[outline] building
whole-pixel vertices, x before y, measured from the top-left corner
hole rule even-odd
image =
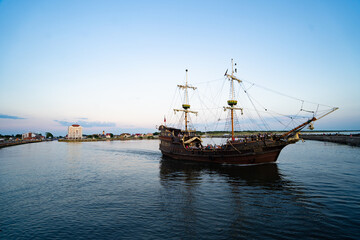
[[[133,136],[136,138],[142,138],[144,135],[145,134],[137,133]]]
[[[77,124],[73,124],[73,125],[68,127],[68,131],[67,138],[70,139],[82,139],[82,128],[81,126]]]
[[[43,140],[46,138],[40,134],[38,134],[29,132],[27,133],[22,134],[22,140]]]
[[[131,136],[131,134],[127,133],[122,133],[120,136],[120,138],[130,138]]]
[[[23,133],[22,136],[22,140],[30,140],[35,139],[36,135],[37,134],[29,132],[27,133]]]

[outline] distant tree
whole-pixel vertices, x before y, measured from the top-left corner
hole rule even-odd
[[[4,135],[6,136],[2,136],[6,139],[14,138],[16,136],[12,135]]]
[[[46,138],[53,138],[53,134],[49,133],[51,132],[46,132]]]
[[[22,138],[22,134],[16,134],[15,138]]]
[[[98,139],[99,139],[99,136],[95,134],[93,136],[92,134],[93,138]]]
[[[112,139],[114,135],[111,133],[110,132],[110,136]]]
[[[155,136],[160,134],[158,133],[160,132],[156,132],[152,134]]]

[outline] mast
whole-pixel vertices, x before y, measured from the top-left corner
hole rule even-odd
[[[244,109],[235,107],[237,104],[237,100],[235,100],[234,83],[234,81],[241,83],[241,80],[234,76],[234,66],[233,59],[231,59],[232,67],[231,74],[228,74],[226,70],[225,76],[231,81],[230,86],[231,87],[230,91],[231,95],[231,99],[227,101],[229,107],[224,107],[224,111],[229,110],[231,111],[231,118],[232,136],[232,140],[233,142],[235,138],[234,135],[234,110],[241,110],[241,114],[243,114],[243,110]],[[235,72],[237,72],[237,70],[235,67]],[[235,65],[236,67],[236,62]]]
[[[191,111],[189,110],[190,108],[189,100],[188,95],[188,88],[195,90],[197,88],[189,85],[188,84],[188,69],[186,69],[186,80],[185,85],[177,85],[180,89],[184,89],[185,90],[184,97],[184,102],[182,105],[183,109],[174,109],[174,111],[175,113],[180,111],[185,113],[185,132],[188,132],[188,113],[193,113],[197,115],[197,112]]]

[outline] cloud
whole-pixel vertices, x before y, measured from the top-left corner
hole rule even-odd
[[[103,122],[93,121],[95,122],[87,121],[82,121],[70,122],[66,121],[54,120],[56,122],[62,125],[63,126],[70,126],[74,124],[78,124],[82,126],[83,127],[87,128],[96,127],[114,127],[117,125],[113,122]]]
[[[0,114],[0,119],[26,119],[21,117],[16,116],[12,116],[3,114]]]

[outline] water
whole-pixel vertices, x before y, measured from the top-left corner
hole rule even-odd
[[[48,142],[23,145],[0,149],[0,239],[262,239],[266,238],[283,239],[360,239],[360,148],[337,144],[312,141],[301,142],[288,146],[282,151],[277,163],[247,167],[206,165],[194,163],[186,163],[163,159],[158,149],[158,140],[144,140],[139,141],[72,143]]]

